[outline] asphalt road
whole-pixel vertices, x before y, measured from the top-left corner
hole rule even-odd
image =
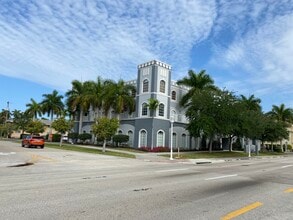
[[[0,219],[159,219],[209,219],[279,219],[293,219],[293,157],[282,157],[234,161],[221,163],[197,165],[175,161],[152,162],[135,159],[127,159],[107,156],[50,149],[33,149],[21,148],[19,144],[0,140]],[[16,166],[27,163],[28,166]]]

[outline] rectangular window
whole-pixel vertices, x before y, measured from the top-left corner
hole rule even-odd
[[[164,104],[160,104],[159,107],[159,116],[164,116]]]

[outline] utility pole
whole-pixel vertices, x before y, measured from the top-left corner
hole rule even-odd
[[[9,101],[7,101],[7,105],[6,118],[5,123],[6,125],[9,115]]]

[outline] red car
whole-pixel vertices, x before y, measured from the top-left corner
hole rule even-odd
[[[34,147],[41,146],[39,147],[44,148],[44,144],[45,144],[44,138],[40,136],[29,136],[25,137],[22,141],[22,147],[29,147],[36,146]]]

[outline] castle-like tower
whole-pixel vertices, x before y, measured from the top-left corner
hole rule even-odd
[[[129,144],[135,148],[145,147],[149,147],[151,148],[161,146],[170,147],[171,137],[172,135],[172,144],[174,148],[181,147],[179,148],[189,149],[191,145],[189,135],[185,128],[187,122],[184,115],[184,110],[180,108],[179,101],[183,94],[187,93],[187,88],[180,87],[173,81],[171,81],[171,66],[165,63],[155,60],[138,65],[138,73],[136,82],[131,80],[129,83],[135,85],[137,89],[136,102],[136,112],[130,117],[121,117],[120,128],[119,132],[125,134],[129,135],[130,139]],[[148,109],[149,99],[156,99],[159,103],[158,108],[154,110]],[[170,130],[171,122],[173,126],[173,134],[171,135]]]

